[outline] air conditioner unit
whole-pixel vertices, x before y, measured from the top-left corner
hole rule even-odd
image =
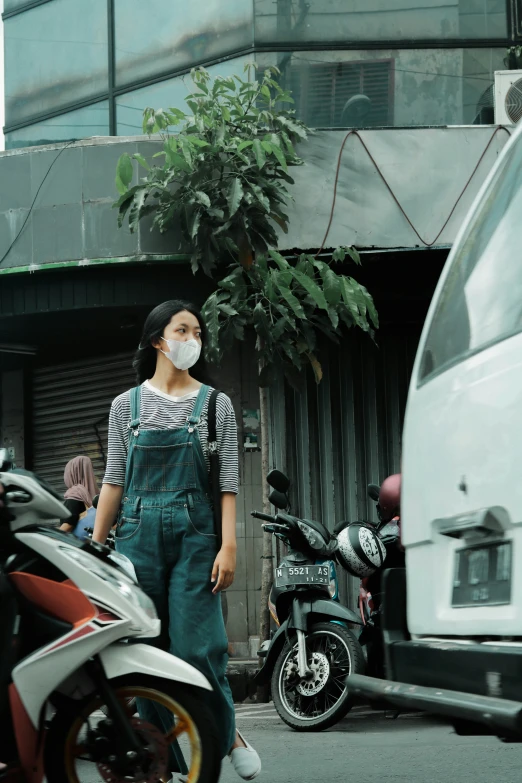
[[[502,125],[516,125],[522,118],[522,70],[495,71],[495,124]]]

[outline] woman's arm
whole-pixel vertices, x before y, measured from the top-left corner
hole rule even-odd
[[[94,542],[105,543],[110,530],[116,521],[124,489],[127,452],[127,442],[125,438],[124,416],[119,403],[121,396],[112,403],[109,418],[108,456],[105,475],[97,507],[93,537]]]
[[[211,579],[211,581],[216,583],[213,589],[213,593],[215,594],[230,587],[233,582],[236,568],[236,554],[237,550],[236,533],[236,496],[234,493],[224,492],[221,497],[222,521],[222,545],[214,563]]]
[[[68,520],[61,525],[59,529],[65,532],[73,532],[77,525],[81,514],[86,511],[85,504],[81,501],[69,498],[64,500],[64,504],[69,511],[71,515]]]
[[[111,528],[114,524],[119,510],[123,493],[123,486],[108,484],[103,484],[98,503],[96,514],[94,532],[92,538],[93,540],[103,544],[105,543]]]
[[[231,401],[227,396],[220,394],[217,400],[216,418],[218,446],[218,451],[220,458],[220,475],[222,526],[222,545],[215,561],[211,578],[215,585],[213,589],[214,593],[227,589],[233,582],[235,573],[237,548],[236,537],[236,497],[239,487],[239,462],[237,425],[234,411]]]

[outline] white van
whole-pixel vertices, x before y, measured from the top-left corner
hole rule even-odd
[[[356,676],[351,684],[356,693],[389,701],[397,706],[416,707],[449,716],[460,733],[491,733],[508,739],[522,739],[522,127],[508,143],[478,196],[452,249],[434,296],[419,345],[408,398],[403,445],[401,518],[403,543],[406,548],[406,591],[403,573],[390,571],[386,580],[384,627],[388,681],[382,681]]]

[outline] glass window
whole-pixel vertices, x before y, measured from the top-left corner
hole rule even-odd
[[[466,233],[455,256],[439,300],[428,336],[421,364],[420,380],[442,370],[470,354],[522,330],[522,266],[519,255],[522,239],[522,139],[507,156],[484,198],[476,216]]]
[[[109,136],[109,105],[107,100],[81,109],[66,113],[37,124],[6,133],[5,140],[7,149],[41,145],[57,142],[74,140],[96,136]]]
[[[490,124],[494,123],[494,71],[503,68],[504,49],[472,49],[451,48],[430,50],[401,49],[284,53],[256,54],[256,62],[261,68],[273,63],[281,69],[283,83],[293,91],[296,112],[306,123],[315,128],[443,125]]]
[[[5,43],[5,88],[6,124],[10,125],[39,114],[55,110],[61,106],[108,92],[107,0],[54,0],[6,20],[4,25]]]
[[[115,34],[116,78],[118,84],[128,84],[168,71],[185,68],[252,45],[253,41],[253,0],[206,0],[203,4],[196,2],[185,2],[179,9],[166,0],[115,0]]]
[[[142,135],[142,116],[145,108],[150,107],[155,109],[171,107],[189,111],[185,104],[185,97],[194,89],[190,75],[186,75],[166,80],[122,95],[116,98],[117,114],[117,135]],[[218,76],[226,77],[236,74],[244,78],[243,68],[247,62],[251,62],[250,58],[239,58],[232,60],[226,61],[207,69],[213,77]]]
[[[255,16],[255,40],[260,43],[281,42],[334,41],[361,41],[478,38],[504,38],[508,36],[507,19],[507,3],[503,0],[349,0],[254,0]]]

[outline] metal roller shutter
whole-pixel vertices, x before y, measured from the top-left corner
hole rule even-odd
[[[116,396],[135,385],[134,375],[132,369],[132,354],[126,353],[101,358],[97,357],[35,370],[33,378],[33,426],[34,470],[60,492],[64,491],[63,475],[65,466],[70,459],[78,455],[88,455],[92,460],[96,476],[100,484],[104,473],[107,447],[108,418],[111,402]]]

